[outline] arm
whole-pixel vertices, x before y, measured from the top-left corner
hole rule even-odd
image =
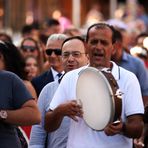
[[[26,102],[25,102],[20,109],[12,110],[6,110],[8,115],[7,119],[5,120],[4,121],[4,122],[17,125],[30,125],[34,124],[39,123],[41,119],[39,110],[38,110],[36,102],[34,100],[30,100]]]
[[[36,124],[38,125],[33,125],[31,131],[29,144],[29,148],[34,148],[32,147],[37,148],[44,148],[45,146],[46,138],[48,133],[46,132],[40,124]]]
[[[82,111],[82,107],[76,103],[77,102],[73,100],[71,101],[70,101],[66,103],[60,105],[52,111],[51,110],[46,113],[45,118],[45,130],[49,132],[55,131],[60,126],[62,121],[64,117],[64,116],[68,116],[74,120],[77,121],[77,117],[75,116],[82,117],[83,112]]]
[[[122,134],[126,136],[126,137],[133,138],[139,138],[141,136],[144,125],[142,115],[138,115],[138,114],[136,115],[132,115],[128,117],[127,116],[127,120],[124,124],[122,121],[118,124],[116,125],[110,124],[106,127],[104,131],[105,131],[106,135],[111,136],[117,134]]]
[[[125,122],[125,126],[124,124],[122,131],[124,135],[130,138],[139,138],[141,136],[144,126],[143,119],[142,115],[132,115],[128,117],[127,118],[127,122]]]
[[[37,104],[41,114],[41,123],[36,125],[34,125],[32,126],[30,138],[29,145],[30,148],[33,147],[37,147],[44,148],[45,146],[47,135],[49,136],[49,135],[44,129],[44,122],[45,112],[46,106],[50,100],[49,98],[51,98],[50,93],[51,95],[51,89],[48,85],[44,87],[41,92],[39,96]],[[53,88],[52,89],[53,91]]]
[[[138,138],[134,139],[133,143],[134,141],[134,148],[143,148],[144,146],[144,129],[141,137],[137,139]]]
[[[35,98],[37,101],[37,94],[33,86],[30,81],[28,81],[24,80],[24,83],[26,87],[34,99]]]
[[[142,134],[140,138],[138,139],[134,139],[134,144],[135,148],[142,148],[144,143],[144,140],[147,135],[148,131],[148,105],[145,106],[144,120],[144,129]]]
[[[144,96],[142,97],[143,99],[144,105],[145,107],[148,106],[148,96]]]

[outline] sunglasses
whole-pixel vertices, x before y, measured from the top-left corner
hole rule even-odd
[[[62,53],[61,49],[46,49],[46,54],[50,56],[51,56],[51,55],[54,51],[55,56],[56,54],[57,56],[62,54]]]
[[[29,52],[34,52],[37,48],[34,46],[23,46],[21,47],[24,52],[31,51]]]

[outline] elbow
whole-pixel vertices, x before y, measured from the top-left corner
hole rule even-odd
[[[37,124],[39,124],[41,121],[41,116],[40,112],[36,113],[35,113],[33,118],[32,119],[32,125]]]
[[[39,112],[38,115],[37,114],[35,121],[36,119],[36,124],[39,124],[41,121],[41,114]]]
[[[56,130],[57,130],[58,127],[57,126],[56,122],[52,117],[52,112],[47,112],[45,116],[45,120],[44,129],[48,132],[52,132]]]
[[[50,128],[50,126],[46,126],[45,124],[44,128],[46,132],[54,132],[54,131],[58,129],[56,128]]]
[[[38,108],[34,108],[36,109],[32,110],[32,113],[31,113],[33,117],[32,120],[33,123],[31,124],[39,124],[41,121],[41,114]]]
[[[53,131],[49,128],[50,127],[45,124],[44,127],[45,131],[47,132],[51,132]]]
[[[52,132],[56,130],[52,128],[51,127],[50,125],[52,124],[49,123],[47,118],[46,117],[45,115],[45,123],[44,128],[46,132]]]

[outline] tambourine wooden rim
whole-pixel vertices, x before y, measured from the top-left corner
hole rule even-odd
[[[88,126],[95,130],[102,130],[106,127],[108,123],[113,122],[115,113],[115,106],[114,95],[111,87],[105,75],[99,70],[93,67],[87,67],[87,68],[80,71],[79,76],[77,81],[76,90],[76,95],[78,102],[82,104],[82,108],[84,113],[83,116],[84,120]]]

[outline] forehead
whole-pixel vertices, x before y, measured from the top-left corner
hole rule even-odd
[[[23,45],[35,45],[35,42],[32,40],[25,40],[23,43]]]
[[[26,63],[37,63],[36,59],[32,57],[29,57],[26,61]]]
[[[55,40],[49,40],[47,46],[46,44],[46,48],[54,48],[52,49],[57,48],[61,48],[61,46],[63,42],[63,40],[57,40],[59,39]]]
[[[112,41],[112,30],[109,28],[108,27],[102,28],[100,28],[94,27],[90,29],[89,34],[89,39],[92,38],[98,38],[111,39]]]
[[[67,50],[80,51],[82,50],[83,52],[85,49],[84,43],[80,40],[78,39],[73,39],[71,40],[70,40],[64,43],[62,50]]]

